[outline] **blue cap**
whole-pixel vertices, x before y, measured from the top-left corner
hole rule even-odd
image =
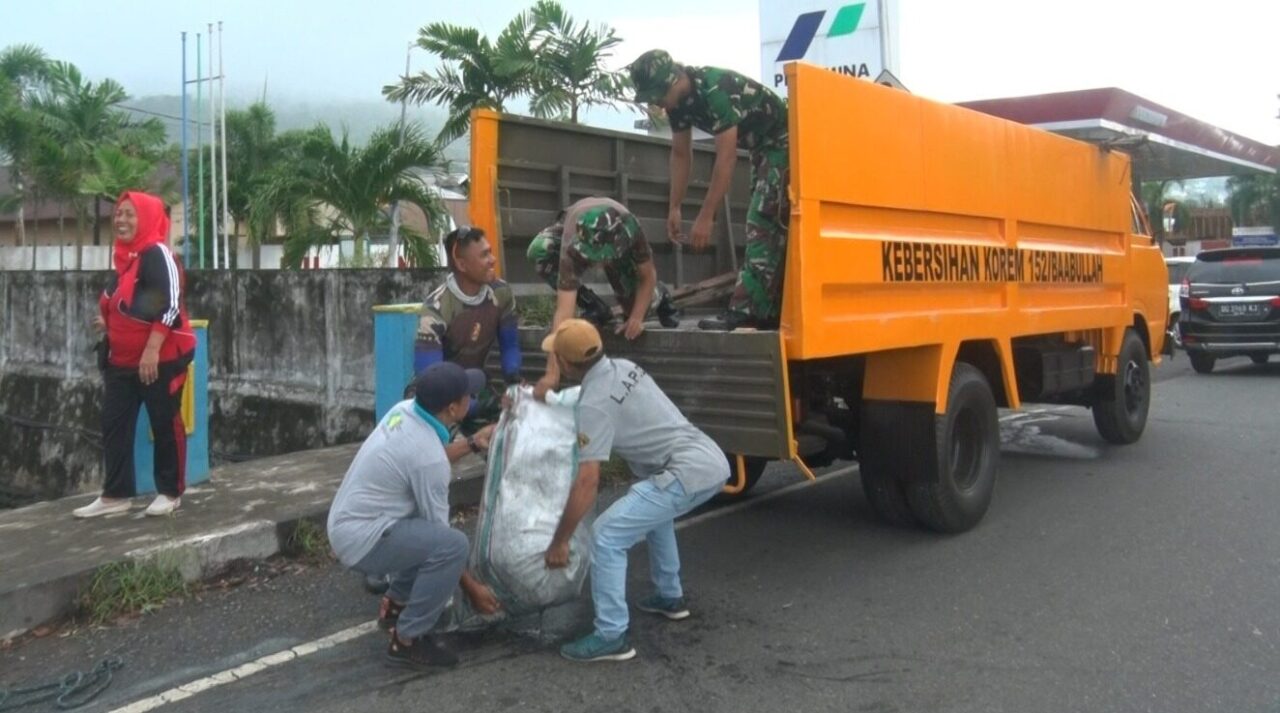
[[[485,385],[487,381],[485,373],[477,369],[466,369],[452,362],[437,362],[426,369],[416,378],[415,399],[418,404],[429,413],[436,414],[465,395],[476,396]]]

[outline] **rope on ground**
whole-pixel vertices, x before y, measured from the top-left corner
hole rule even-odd
[[[80,707],[92,701],[112,684],[113,672],[124,666],[121,657],[106,657],[87,673],[73,671],[53,682],[12,689],[0,688],[0,712],[13,710],[53,700],[58,710],[68,710]]]

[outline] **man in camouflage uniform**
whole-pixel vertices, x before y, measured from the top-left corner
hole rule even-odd
[[[713,218],[730,186],[737,149],[749,150],[752,166],[752,192],[746,220],[746,257],[726,313],[715,319],[701,320],[700,329],[729,330],[744,326],[777,328],[781,302],[781,286],[790,213],[787,109],[785,101],[759,83],[737,72],[713,67],[693,67],[677,64],[665,50],[651,50],[641,55],[628,68],[638,101],[662,107],[666,112],[673,134],[668,230],[673,240],[681,240],[682,224],[681,208],[687,187],[692,154],[692,127],[716,136],[716,164],[710,188],[689,236],[694,249],[704,248],[710,239]]]
[[[501,368],[505,383],[518,383],[520,379],[521,357],[515,299],[510,287],[496,276],[496,260],[482,230],[475,228],[459,228],[445,237],[445,245],[450,272],[445,282],[429,294],[421,309],[414,350],[414,372],[419,375],[436,362],[451,361],[465,368],[483,369],[495,342],[500,346]],[[461,431],[468,436],[487,424],[496,422],[500,412],[504,383],[490,383],[474,400],[472,410],[461,423]]]
[[[575,314],[575,305],[583,308],[584,317],[604,328],[612,321],[612,312],[594,292],[582,285],[582,277],[593,266],[601,266],[623,311],[626,321],[615,330],[633,340],[643,332],[644,319],[654,315],[666,328],[679,326],[669,292],[658,280],[650,248],[637,220],[624,205],[609,198],[592,197],[580,200],[562,211],[555,223],[540,231],[530,243],[527,254],[539,274],[558,294],[552,329]]]

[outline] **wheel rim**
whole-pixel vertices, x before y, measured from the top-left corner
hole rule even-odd
[[[967,491],[975,485],[979,477],[981,453],[983,444],[982,427],[978,414],[973,409],[964,409],[957,414],[952,428],[950,469],[953,482],[960,491]]]
[[[1180,326],[1179,322],[1175,322],[1171,330],[1171,333],[1174,346],[1178,347],[1182,347],[1182,342]]]
[[[1124,378],[1124,399],[1126,412],[1132,416],[1137,414],[1145,403],[1146,393],[1146,377],[1137,361],[1131,360],[1126,364]]]

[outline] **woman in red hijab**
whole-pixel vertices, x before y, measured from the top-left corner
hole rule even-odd
[[[102,495],[92,503],[74,511],[75,517],[84,518],[128,511],[135,493],[134,444],[138,409],[145,404],[154,436],[154,475],[158,496],[146,510],[146,515],[166,515],[177,509],[185,486],[185,430],[180,411],[181,392],[195,347],[195,340],[182,299],[183,274],[167,243],[170,222],[160,198],[141,192],[126,192],[118,200],[114,214],[114,275],[99,299],[100,315],[94,322],[106,335],[105,389],[102,418],[102,429],[105,458],[105,481]]]

